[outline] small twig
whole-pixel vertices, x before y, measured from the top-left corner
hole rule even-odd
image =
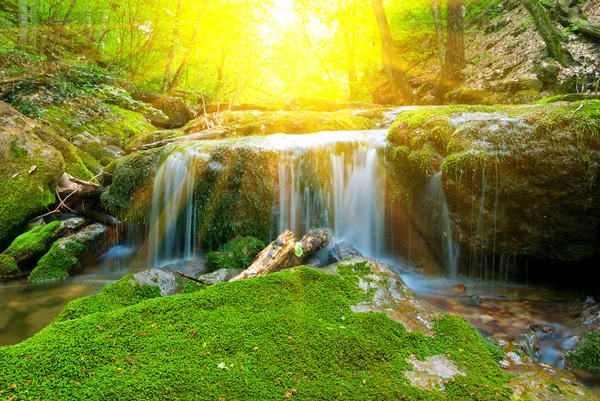
[[[68,206],[65,203],[72,195],[78,192],[78,190],[75,190],[68,195],[63,199],[61,199],[57,188],[56,194],[60,202],[58,206],[53,210],[40,216],[38,216],[30,220],[30,222],[34,221],[40,218],[41,218],[60,212],[61,207],[63,207],[63,206],[73,213],[78,214]]]
[[[196,279],[185,274],[178,270],[177,269],[176,273],[183,277],[192,281],[197,282],[204,285],[209,286],[213,284],[208,282],[207,282]]]
[[[584,102],[586,101],[582,101],[581,105],[571,114],[571,118],[572,117],[584,107]]]

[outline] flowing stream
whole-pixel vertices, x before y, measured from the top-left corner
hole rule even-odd
[[[108,251],[96,266],[87,268],[82,275],[59,283],[35,285],[12,283],[0,285],[0,302],[3,312],[0,318],[0,345],[14,344],[31,336],[49,323],[70,300],[99,292],[104,285],[124,276],[150,267],[163,266],[178,260],[188,260],[203,256],[204,251],[196,241],[194,188],[197,179],[194,165],[199,161],[210,162],[206,147],[218,144],[255,147],[276,153],[276,180],[271,212],[271,239],[288,228],[300,236],[311,228],[322,227],[330,229],[337,241],[346,240],[367,256],[383,258],[402,272],[409,271],[411,244],[409,235],[408,255],[397,255],[391,233],[398,229],[390,217],[390,203],[387,196],[385,166],[387,130],[323,132],[305,135],[277,135],[197,142],[176,146],[162,162],[155,177],[149,229],[137,236],[145,238],[144,257],[139,259],[140,247],[131,239]],[[579,295],[513,284],[504,279],[499,282],[467,279],[459,276],[459,247],[453,242],[453,227],[441,181],[441,174],[436,174],[427,186],[425,198],[421,206],[424,215],[428,215],[430,228],[442,238],[441,263],[446,272],[446,278],[434,278],[404,272],[403,277],[414,291],[441,308],[465,317],[486,335],[507,340],[519,339],[530,322],[555,326],[557,335],[551,340],[541,343],[540,360],[561,366],[561,356],[572,342],[572,333],[567,317],[560,313]],[[483,306],[473,306],[466,297],[451,291],[458,280],[485,300]],[[506,264],[506,272],[512,259],[502,255],[500,265]],[[209,167],[217,170],[222,167],[216,164]]]

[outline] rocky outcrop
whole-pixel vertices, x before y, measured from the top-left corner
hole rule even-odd
[[[557,103],[549,105],[512,107],[452,106],[409,111],[400,115],[388,138],[394,146],[388,171],[393,193],[413,206],[420,203],[432,178],[441,170],[443,187],[454,226],[454,239],[465,248],[485,254],[500,253],[529,255],[541,258],[551,258],[569,261],[597,256],[597,237],[600,221],[600,101],[591,100],[584,103]]]
[[[178,98],[146,92],[133,92],[132,97],[136,100],[142,101],[150,104],[154,110],[145,111],[144,115],[154,126],[165,129],[173,129],[180,128],[184,126],[195,117],[195,114],[189,105],[182,100]]]
[[[52,146],[47,144],[36,134],[36,130],[42,130],[36,123],[22,115],[5,103],[0,102],[0,248],[19,232],[21,227],[38,212],[53,203],[55,199],[55,190],[58,180],[64,169],[64,160],[62,154]]]
[[[72,235],[60,239],[54,243],[48,252],[39,261],[29,276],[28,283],[34,283],[63,280],[80,271],[85,263],[91,261],[101,253],[103,248],[100,244],[105,237],[107,231],[106,227],[101,224],[93,224]]]

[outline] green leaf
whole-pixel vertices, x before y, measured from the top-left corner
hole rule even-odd
[[[300,244],[298,243],[296,243],[295,248],[295,253],[297,257],[301,257],[303,254],[303,250]]]

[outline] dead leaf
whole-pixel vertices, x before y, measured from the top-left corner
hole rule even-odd
[[[29,171],[29,174],[32,174],[35,170],[36,172],[37,166],[38,165],[35,165],[31,166],[31,167]]]

